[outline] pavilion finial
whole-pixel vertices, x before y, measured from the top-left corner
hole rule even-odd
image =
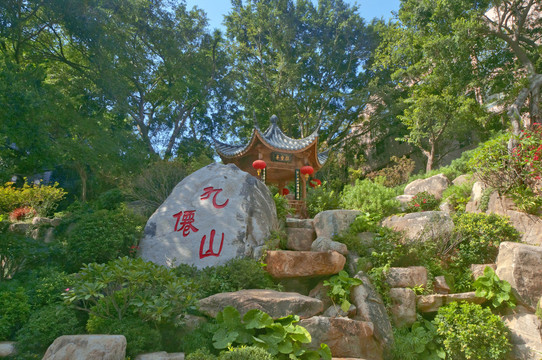
[[[277,125],[278,121],[278,117],[276,115],[272,115],[270,119],[271,124],[276,125]]]

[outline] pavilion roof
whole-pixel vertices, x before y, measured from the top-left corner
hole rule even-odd
[[[295,139],[288,136],[280,129],[277,123],[277,118],[274,114],[271,118],[271,125],[263,133],[257,126],[253,131],[252,138],[247,144],[241,145],[232,145],[221,142],[215,139],[215,147],[220,156],[231,158],[244,155],[254,141],[256,137],[259,137],[268,147],[289,152],[297,152],[308,148],[318,140],[319,125],[315,131],[305,138]],[[326,151],[318,154],[318,161],[323,165],[328,158],[329,152]]]

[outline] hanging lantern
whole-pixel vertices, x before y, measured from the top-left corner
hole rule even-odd
[[[309,185],[313,188],[315,188],[321,186],[322,183],[321,180],[315,178],[311,180],[310,179]]]
[[[288,188],[283,188],[282,191],[282,195],[285,196],[289,194],[290,192]]]
[[[314,168],[311,166],[302,166],[300,170],[301,174],[303,174],[304,175],[306,180],[308,180],[308,177],[312,174],[314,173]]]
[[[261,160],[255,160],[252,165],[257,171],[258,176],[260,176],[261,170],[265,168],[267,164],[266,163],[265,161]]]

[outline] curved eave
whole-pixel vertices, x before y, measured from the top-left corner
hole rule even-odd
[[[244,145],[232,145],[224,143],[214,139],[215,144],[215,148],[219,156],[226,158],[233,158],[243,156],[253,145],[256,139],[256,130],[254,130],[252,135],[251,140],[248,144]]]
[[[329,156],[329,149],[323,152],[319,153],[318,153],[316,157],[320,168],[324,166]]]

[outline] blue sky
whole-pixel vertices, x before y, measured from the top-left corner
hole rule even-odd
[[[393,11],[397,12],[400,4],[400,0],[344,0],[348,3],[357,4],[359,8],[360,15],[368,22],[374,18],[381,18],[388,19],[392,16],[391,12]],[[206,12],[209,19],[209,24],[211,28],[216,28],[218,27],[224,30],[221,24],[223,20],[223,16],[229,12],[231,8],[231,4],[230,0],[186,0],[187,6],[189,8],[196,6],[202,9]],[[318,1],[314,0],[312,1],[316,3]]]

